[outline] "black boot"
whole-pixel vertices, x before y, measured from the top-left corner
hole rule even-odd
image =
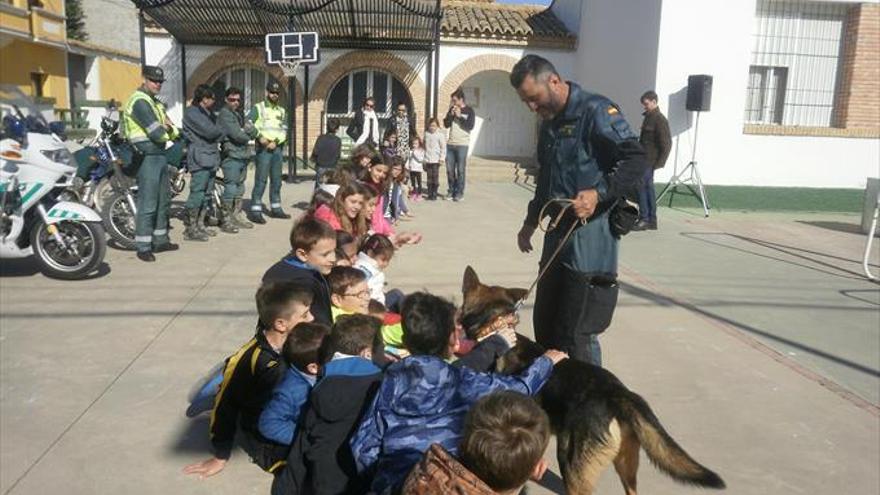
[[[145,262],[155,262],[156,260],[155,256],[154,255],[151,251],[138,251],[137,254],[137,258]]]
[[[210,237],[216,237],[217,233],[216,229],[210,228],[206,226],[207,208],[203,206],[198,213],[198,220],[196,225],[199,230],[206,235]]]
[[[247,213],[247,219],[251,222],[255,224],[265,224],[266,221],[262,214],[262,210],[257,210],[249,209]]]
[[[208,240],[208,235],[199,228],[199,210],[193,209],[186,209],[186,218],[188,219],[187,226],[184,232],[184,239],[190,241],[197,241],[204,242]]]
[[[285,212],[279,207],[277,208],[272,208],[268,214],[271,218],[282,219],[290,219],[292,215],[290,215]]]
[[[238,228],[251,229],[255,226],[252,223],[248,221],[242,211],[242,198],[236,198],[233,202],[233,209],[232,218],[235,224]]]
[[[153,252],[158,253],[171,251],[175,251],[179,250],[179,244],[168,242],[154,247]]]
[[[640,231],[649,230],[650,226],[650,222],[644,219],[640,219],[632,228],[631,230],[634,231]]]
[[[232,201],[228,202],[224,202],[221,207],[219,216],[220,220],[220,230],[225,233],[236,234],[240,231],[235,224],[232,214],[233,208]]]

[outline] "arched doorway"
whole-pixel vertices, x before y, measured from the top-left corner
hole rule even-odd
[[[536,117],[520,99],[509,83],[509,73],[501,70],[489,70],[475,73],[460,84],[465,93],[467,104],[473,107],[476,117],[476,123],[471,135],[470,154],[489,158],[516,159],[533,157],[536,151],[537,129],[538,122]]]
[[[366,97],[371,96],[375,99],[376,112],[380,122],[380,132],[384,133],[398,103],[403,101],[414,116],[412,97],[404,84],[392,74],[376,69],[363,69],[351,72],[344,76],[336,82],[325,101],[324,119],[336,118],[340,121],[341,127],[340,137],[346,139],[345,130],[353,118],[356,111],[360,109]]]
[[[223,95],[228,87],[237,87],[243,91],[242,109],[247,113],[254,105],[264,100],[266,92],[265,88],[268,82],[280,82],[263,68],[246,66],[229,68],[217,73],[211,84],[218,96],[217,101],[217,109],[222,108],[224,101]],[[285,88],[285,84],[281,84],[281,92],[279,102],[282,107],[287,108],[287,94]]]

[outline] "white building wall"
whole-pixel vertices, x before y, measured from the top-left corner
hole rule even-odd
[[[660,19],[660,0],[590,0],[583,2],[578,33],[578,49],[571,78],[587,91],[604,95],[620,106],[625,116],[636,131],[641,120],[641,108],[638,97],[654,86],[657,68],[657,44]],[[557,12],[558,17],[571,8],[563,2],[561,6],[553,5],[554,10],[565,7],[563,12]]]
[[[182,91],[183,85],[181,75],[180,52],[179,46],[171,36],[145,36],[145,64],[150,65],[156,65],[163,68],[166,79],[159,96],[166,105],[169,117],[175,122],[181,122],[184,108]]]
[[[666,181],[671,176],[675,164],[683,168],[690,160],[694,136],[693,114],[684,110],[687,76],[691,74],[708,74],[714,76],[711,111],[701,113],[698,141],[697,159],[704,182],[710,184],[768,186],[837,187],[863,188],[868,176],[877,176],[880,151],[878,140],[834,137],[796,137],[743,134],[743,119],[754,22],[755,0],[667,0],[662,3],[656,84],[661,108],[669,118],[674,147],[666,168],[656,173],[656,181]]]

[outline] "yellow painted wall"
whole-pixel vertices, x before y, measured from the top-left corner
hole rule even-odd
[[[35,37],[39,39],[63,43],[66,41],[66,29],[64,20],[51,16],[47,15],[43,12],[34,10],[31,14],[32,16],[32,32]]]
[[[56,98],[55,106],[65,108],[69,106],[68,94],[68,82],[66,70],[66,53],[64,49],[31,43],[23,40],[14,39],[10,41],[7,37],[0,45],[0,83],[16,85],[24,94],[32,96],[35,94],[31,81],[30,74],[34,72],[44,72],[48,77],[44,87],[44,96]]]
[[[124,103],[131,94],[142,82],[141,73],[139,64],[136,64],[114,59],[99,57],[96,61],[99,65],[100,87],[100,100],[107,100],[114,99]]]
[[[30,14],[26,12],[20,13],[14,13],[3,11],[0,14],[0,25],[5,29],[16,31],[25,34],[30,34]]]
[[[43,9],[56,14],[60,15],[64,15],[64,0],[41,0]]]

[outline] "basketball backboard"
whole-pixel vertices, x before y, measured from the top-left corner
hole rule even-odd
[[[319,57],[319,38],[317,32],[289,32],[287,33],[270,33],[266,35],[265,40],[266,60],[268,64],[280,65],[285,63],[308,64],[317,62]]]

